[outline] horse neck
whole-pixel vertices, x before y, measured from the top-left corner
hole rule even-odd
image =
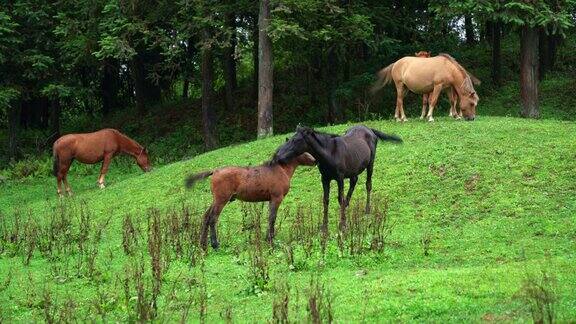
[[[290,180],[299,164],[296,160],[298,159],[293,159],[293,160],[286,164],[280,165],[280,166],[286,174],[287,175]]]
[[[309,139],[310,143],[309,144],[312,148],[314,152],[309,152],[317,159],[323,160],[326,162],[330,162],[332,159],[329,152],[332,150],[334,139],[329,136],[321,134],[315,133],[317,139],[311,138]]]
[[[119,150],[124,153],[129,155],[136,156],[140,154],[143,148],[135,141],[124,135],[120,134],[119,133],[118,142],[119,146]]]
[[[465,79],[469,77],[456,66],[452,66],[455,72],[454,82],[453,86],[456,91],[460,97],[465,96],[469,94],[470,90],[465,88],[464,83],[465,83]]]

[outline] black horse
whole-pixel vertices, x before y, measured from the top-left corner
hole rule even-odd
[[[401,143],[402,141],[399,137],[385,134],[377,130],[360,125],[348,129],[343,136],[319,132],[307,127],[298,126],[295,135],[279,148],[272,159],[281,163],[289,160],[305,152],[309,153],[315,157],[321,175],[323,188],[323,205],[324,209],[322,229],[324,233],[328,233],[328,211],[330,184],[331,180],[336,180],[338,187],[338,198],[340,206],[340,230],[344,231],[346,227],[345,209],[348,205],[358,179],[358,175],[367,169],[367,177],[366,186],[367,192],[366,213],[370,213],[370,196],[372,185],[372,174],[378,139],[392,142]],[[346,178],[350,179],[350,188],[345,199],[344,197],[344,182]]]

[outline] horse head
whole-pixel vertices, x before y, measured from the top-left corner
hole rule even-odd
[[[310,153],[305,152],[298,156],[296,159],[298,163],[298,165],[313,166],[315,165],[317,161],[316,160]]]
[[[305,134],[307,127],[303,127],[299,125],[296,130],[296,132],[291,138],[287,139],[283,145],[278,148],[272,159],[272,163],[286,163],[296,157],[302,154],[308,150],[308,145],[305,139]]]
[[[138,165],[144,172],[148,172],[152,170],[151,165],[149,159],[148,152],[147,148],[142,147],[141,151],[136,158],[136,161]]]
[[[459,96],[460,102],[460,106],[463,117],[468,121],[471,121],[475,119],[476,109],[479,100],[478,96],[472,85],[472,81],[469,77],[465,79],[461,88],[463,93]]]

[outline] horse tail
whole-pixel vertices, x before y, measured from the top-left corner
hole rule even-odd
[[[52,172],[54,176],[57,176],[59,167],[59,159],[57,154],[56,151],[53,151],[53,167]]]
[[[377,80],[372,87],[371,92],[374,93],[376,92],[386,85],[391,82],[392,78],[392,74],[391,72],[393,67],[395,63],[393,63],[388,66],[377,72]]]
[[[187,188],[191,188],[197,181],[202,180],[212,175],[213,173],[212,169],[211,171],[207,171],[191,175],[186,179],[185,184]]]
[[[371,129],[372,131],[380,140],[393,142],[398,143],[403,143],[403,141],[400,137],[393,135],[386,134],[375,129]]]

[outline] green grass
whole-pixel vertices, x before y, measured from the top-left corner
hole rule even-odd
[[[220,219],[221,249],[206,256],[203,274],[206,282],[208,321],[222,321],[221,312],[230,308],[236,321],[265,321],[271,319],[272,305],[279,283],[286,282],[291,286],[291,320],[306,320],[306,293],[310,279],[317,276],[333,296],[335,321],[480,321],[484,319],[522,321],[531,319],[526,306],[519,297],[522,284],[529,275],[545,270],[556,277],[556,315],[561,322],[576,319],[576,158],[575,123],[569,122],[481,116],[476,122],[459,122],[440,117],[434,124],[413,119],[403,124],[387,121],[369,121],[364,124],[403,137],[404,145],[379,144],[375,167],[373,194],[388,200],[388,215],[394,226],[382,253],[370,252],[355,256],[340,253],[336,247],[335,226],[337,219],[336,189],[333,182],[330,221],[332,237],[325,255],[317,248],[309,259],[300,248],[295,251],[297,269],[287,269],[281,248],[266,253],[271,280],[264,291],[254,294],[249,277],[240,203],[234,202],[226,207]],[[41,293],[48,288],[53,294],[52,302],[60,307],[68,297],[74,299],[79,319],[102,319],[93,312],[98,295],[109,320],[128,320],[127,310],[120,301],[117,278],[131,258],[124,255],[122,247],[122,219],[128,214],[142,218],[149,208],[176,209],[183,204],[191,206],[198,219],[210,202],[209,184],[205,182],[188,191],[183,188],[184,177],[190,173],[227,165],[254,165],[266,160],[286,136],[277,137],[220,149],[189,160],[166,165],[144,175],[135,167],[112,168],[107,178],[108,187],[102,191],[96,188],[97,168],[72,168],[69,179],[76,195],[63,201],[68,205],[85,204],[93,218],[101,221],[111,216],[111,222],[104,233],[96,262],[102,274],[96,281],[82,276],[54,278],[52,269],[61,261],[50,261],[35,252],[29,265],[23,265],[23,255],[11,256],[6,252],[0,256],[0,283],[12,272],[12,281],[0,294],[0,319],[19,321],[42,320],[46,306]],[[16,212],[45,219],[57,204],[54,178],[0,183],[0,214],[7,219]],[[298,206],[307,206],[320,213],[322,191],[317,168],[300,168],[294,176],[290,192],[281,207],[277,239],[279,247],[288,239],[290,216]],[[199,269],[178,258],[173,260],[164,278],[159,306],[162,319],[177,319],[181,310],[178,305],[165,306],[166,297],[173,288],[180,297],[194,292],[184,287],[182,276],[199,278]],[[366,193],[362,174],[352,201],[363,203]],[[349,125],[337,125],[322,130],[341,134]],[[429,255],[424,256],[421,240],[425,237],[430,238]],[[197,306],[192,306],[189,319],[198,321]]]

